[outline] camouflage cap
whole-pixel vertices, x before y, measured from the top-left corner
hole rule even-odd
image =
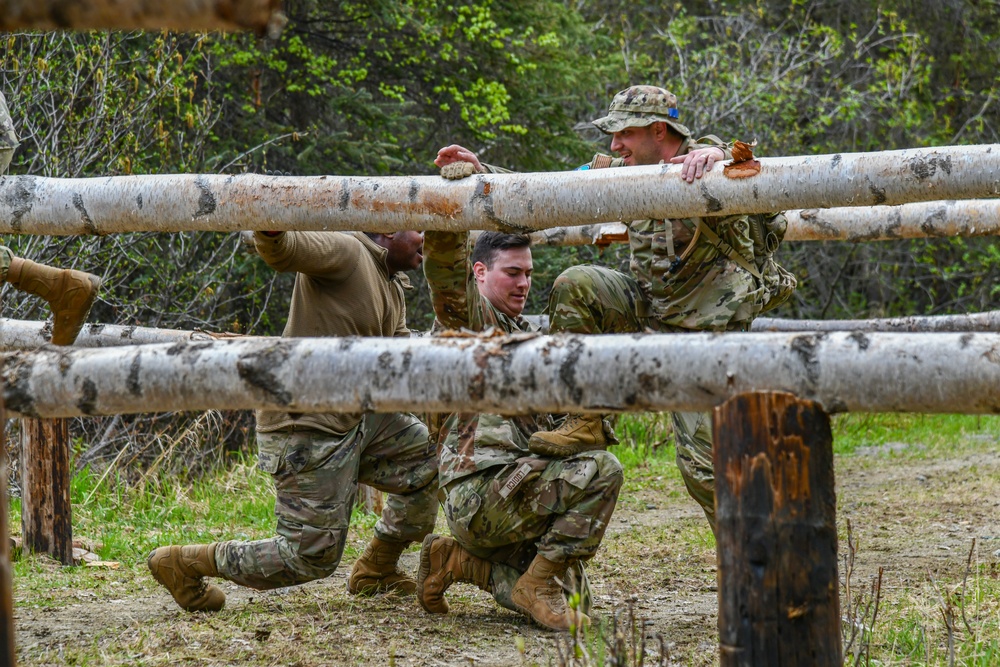
[[[630,87],[616,94],[611,103],[608,115],[591,122],[606,134],[618,132],[628,127],[644,127],[656,122],[664,122],[685,138],[691,136],[690,130],[678,122],[677,96],[662,88],[644,85]]]

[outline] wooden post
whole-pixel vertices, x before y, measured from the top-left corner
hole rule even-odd
[[[9,470],[7,453],[3,426],[5,419],[3,400],[0,394],[0,665],[13,667],[16,662],[12,586],[12,570],[10,554],[9,509],[8,498],[8,486],[7,482]]]
[[[21,422],[21,477],[23,549],[38,553],[46,553],[65,565],[73,565],[70,484],[68,420],[24,418]]]
[[[840,667],[842,663],[839,605],[832,438],[828,416],[819,404],[782,392],[740,394],[730,399],[714,410],[714,461],[716,476],[720,658],[721,667]]]

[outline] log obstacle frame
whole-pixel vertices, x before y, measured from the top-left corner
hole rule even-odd
[[[102,234],[141,230],[342,229],[389,231],[411,228],[457,230],[485,222],[493,229],[525,231],[619,219],[764,212],[801,206],[876,205],[936,200],[938,188],[957,187],[952,196],[962,199],[1000,195],[1000,151],[997,146],[891,151],[895,170],[873,169],[874,156],[863,154],[763,160],[766,170],[751,183],[733,182],[711,173],[696,187],[676,189],[679,168],[639,167],[628,173],[645,187],[644,197],[615,192],[616,170],[555,175],[484,175],[449,185],[434,177],[373,179],[349,177],[294,178],[181,176],[105,179],[96,188],[93,181],[10,177],[0,184],[14,194],[3,201],[29,199],[44,203],[25,214],[0,207],[0,225],[17,234]],[[716,488],[720,515],[719,568],[719,629],[724,666],[837,665],[842,661],[839,627],[832,457],[826,409],[841,411],[871,406],[869,397],[840,392],[824,384],[816,351],[837,334],[820,334],[789,341],[795,359],[770,359],[779,386],[760,387],[744,381],[747,368],[734,362],[747,350],[717,362],[715,372],[694,373],[701,396],[668,391],[665,368],[639,374],[646,385],[629,394],[612,382],[611,393],[580,403],[598,383],[597,375],[573,377],[574,385],[555,395],[557,404],[541,407],[537,398],[519,398],[520,385],[486,373],[463,388],[479,399],[475,409],[510,412],[582,410],[604,412],[656,409],[715,409]],[[101,404],[95,382],[76,397],[56,380],[40,394],[19,383],[47,365],[65,369],[86,359],[79,350],[26,352],[7,373],[1,408],[47,417],[137,411],[124,404]],[[51,448],[39,458],[51,460],[52,475],[38,485],[54,508],[38,523],[40,532],[53,531],[47,547],[65,562],[65,539],[55,539],[59,520],[68,527],[70,510],[58,487],[68,490],[68,469],[52,454],[67,450],[58,435],[66,425],[49,422]],[[1000,412],[1000,340],[974,341],[971,333],[953,345],[989,361],[973,380],[983,391],[963,391],[977,400],[961,412]],[[5,487],[0,486],[0,654],[0,661],[15,661]],[[242,358],[229,360],[271,403],[260,407],[280,407],[301,376],[277,388],[259,363]],[[813,179],[823,192],[798,201],[781,188],[758,198],[757,185],[777,184],[792,177]],[[946,399],[959,393],[954,376],[915,408],[920,411],[956,411]],[[247,206],[257,188],[287,201],[277,218]],[[563,340],[558,345],[530,350],[529,357],[570,351],[575,365],[587,342]],[[268,343],[257,359],[282,361],[301,341]],[[197,363],[198,351],[214,342],[174,342],[170,353]],[[782,567],[792,570],[797,587],[791,596],[779,597],[773,583]],[[386,411],[404,408],[368,395],[355,409]],[[500,344],[476,359],[483,368],[510,357]],[[857,332],[849,335],[860,357],[878,339]],[[906,400],[898,396],[882,403],[877,410],[904,411]],[[904,238],[898,219],[881,232],[883,238]],[[803,539],[800,521],[805,515],[820,529]],[[145,362],[163,352],[158,345],[142,345]],[[968,223],[955,234],[983,233],[983,224]],[[598,191],[603,205],[594,208],[583,195]],[[814,214],[797,218],[824,227],[822,216]],[[644,404],[649,386],[658,391],[656,404]],[[802,561],[801,540],[817,548]],[[546,221],[560,204],[564,210],[557,222]],[[27,548],[46,543],[36,532]],[[42,414],[61,404],[66,414]],[[317,404],[299,411],[337,409]],[[815,647],[810,655],[794,652],[802,646]],[[135,209],[134,201],[146,201],[146,211]],[[458,346],[485,348],[480,343],[454,343]],[[214,406],[187,405],[178,409],[206,409]],[[752,610],[748,616],[735,613],[740,606]],[[762,526],[754,535],[745,526]],[[70,195],[74,206],[60,203]]]
[[[494,405],[514,405],[512,412],[537,411],[534,400],[520,401],[502,372],[517,367],[518,359],[545,358],[557,368],[571,366],[578,377],[554,371],[555,385],[572,383],[573,387],[541,387],[540,391],[558,402],[545,410],[632,411],[654,409],[714,409],[717,510],[719,519],[718,550],[720,656],[724,667],[787,665],[833,666],[841,663],[832,440],[826,410],[811,398],[822,397],[839,411],[867,406],[875,411],[934,411],[937,404],[958,412],[1000,413],[1000,334],[796,333],[697,334],[628,336],[538,336],[443,339],[274,339],[250,337],[224,340],[189,332],[164,333],[173,342],[102,349],[102,332],[124,342],[119,332],[102,330],[83,337],[94,349],[53,348],[0,355],[0,368],[9,384],[3,388],[4,403],[31,408],[48,419],[63,401],[77,414],[83,404],[69,393],[59,394],[57,383],[69,384],[81,365],[84,377],[96,375],[88,363],[108,363],[111,358],[135,370],[135,358],[151,364],[159,383],[170,393],[170,366],[157,367],[153,360],[177,360],[190,373],[218,376],[219,368],[199,367],[198,356],[208,358],[213,350],[237,354],[223,362],[242,367],[241,377],[259,378],[268,374],[247,365],[246,359],[270,358],[290,367],[293,384],[269,375],[283,390],[248,395],[234,409],[266,406],[296,383],[330,394],[331,389],[294,365],[295,354],[304,350],[315,377],[339,377],[320,362],[321,353],[338,348],[348,362],[365,366],[371,353],[384,371],[393,367],[393,349],[407,359],[406,371],[417,375],[434,366],[422,357],[444,349],[456,362],[446,366],[476,397],[453,396],[451,405],[427,390],[405,405],[373,392],[336,405],[343,410],[374,408],[447,410],[471,400],[478,410]],[[587,354],[606,347],[653,364],[663,376],[698,345],[717,351],[706,370],[689,369],[698,392],[665,391],[673,381],[639,372],[649,403],[609,403],[605,389],[587,379],[596,365],[607,375],[607,364],[594,363]],[[851,351],[854,365],[872,371],[874,357],[935,376],[935,395],[901,403],[905,396],[877,396],[900,384],[889,377],[882,386],[865,381],[867,396],[849,396],[824,380],[824,368],[838,348]],[[92,384],[86,407],[90,415],[148,411],[149,402],[101,404],[106,387]],[[931,368],[918,355],[931,339],[952,351],[947,364]],[[946,401],[962,384],[976,387],[977,402],[962,398],[963,411]],[[761,360],[771,385],[744,360],[761,356],[770,346],[779,352]],[[969,378],[961,373],[962,354],[980,367],[980,374]],[[156,332],[131,330],[132,340],[156,338]],[[48,400],[25,401],[32,390],[39,390]],[[9,579],[0,586],[0,597],[11,594]],[[203,404],[219,392],[197,393]],[[469,368],[459,363],[464,356],[477,361]],[[13,642],[13,629],[7,617],[8,641]],[[790,387],[810,397],[781,392]],[[312,410],[330,409],[326,404],[312,404]],[[142,386],[133,375],[131,392]],[[289,394],[283,401],[308,400]],[[110,371],[99,373],[107,380],[116,374]],[[623,390],[611,380],[612,393]]]

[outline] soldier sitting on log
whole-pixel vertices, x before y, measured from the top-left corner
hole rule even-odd
[[[56,345],[72,345],[79,333],[97,296],[101,283],[101,279],[92,274],[72,269],[59,269],[15,256],[7,246],[0,246],[0,282],[5,282],[26,293],[39,296],[47,301],[53,314],[53,322],[51,342]],[[19,143],[3,94],[0,91],[0,178],[4,174]]]
[[[632,221],[628,224],[631,276],[600,266],[580,266],[567,269],[555,280],[548,303],[550,333],[568,332],[593,334],[638,332],[747,331],[755,316],[789,298],[795,279],[771,262],[763,279],[754,263],[756,250],[748,215],[736,215],[719,218]],[[607,115],[592,123],[613,138],[610,147],[620,158],[598,153],[583,169],[675,163],[682,165],[681,177],[691,184],[719,161],[733,157],[730,147],[713,135],[694,141],[690,130],[678,122],[677,98],[667,90],[651,86],[632,86],[615,95]],[[673,416],[678,466],[690,494],[701,505],[714,532],[715,520],[711,420],[709,413],[675,412]],[[615,440],[608,424],[599,414],[569,415],[559,428],[534,433],[528,441],[532,452],[547,456],[563,456],[606,447]],[[460,161],[468,164],[465,175],[497,168],[482,164],[472,152],[455,145],[442,150],[442,162],[457,170]]]
[[[590,451],[559,459],[539,457],[528,451],[528,439],[536,430],[552,427],[549,416],[508,417],[492,414],[462,413],[448,415],[442,426],[431,421],[431,439],[440,441],[440,479],[445,515],[453,537],[429,535],[423,541],[417,583],[418,602],[429,613],[448,613],[445,591],[455,582],[470,582],[491,593],[501,606],[526,614],[547,629],[564,630],[588,621],[589,593],[582,564],[596,553],[615,507],[623,476],[621,463],[608,451]],[[528,236],[487,231],[479,236],[470,255],[468,233],[430,232],[425,233],[425,271],[439,325],[449,329],[496,330],[507,334],[532,331],[521,315],[531,283],[532,260]],[[572,582],[579,588],[581,603],[577,613],[567,603],[562,582]]]
[[[437,456],[424,424],[411,414],[319,414],[257,411],[258,467],[272,475],[276,489],[277,537],[250,542],[232,541],[202,545],[160,547],[151,553],[147,563],[153,575],[185,610],[217,611],[223,607],[226,595],[216,586],[206,584],[203,577],[220,577],[261,591],[298,584],[332,575],[341,560],[359,481],[389,494],[372,540],[350,574],[347,591],[355,595],[387,591],[412,595],[416,588],[415,580],[398,569],[397,561],[404,548],[432,532],[437,515]],[[422,233],[409,231],[385,235],[331,232],[255,232],[254,239],[258,254],[277,271],[297,271],[288,321],[282,334],[287,337],[347,336],[406,336],[404,290],[412,287],[403,272],[421,266]]]

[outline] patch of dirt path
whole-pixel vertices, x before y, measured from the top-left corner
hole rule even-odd
[[[55,606],[41,607],[15,592],[15,618],[20,665],[104,664],[169,665],[432,665],[493,666],[558,664],[556,638],[520,616],[497,607],[492,598],[468,585],[456,585],[448,592],[452,611],[446,616],[428,616],[411,600],[390,598],[356,599],[346,594],[347,563],[331,578],[299,587],[262,593],[222,583],[228,597],[226,609],[214,615],[182,613],[139,564],[104,574],[132,583],[141,596],[109,593],[107,583],[64,591]],[[914,457],[906,445],[837,458],[836,468],[841,553],[846,553],[846,522],[850,520],[858,549],[854,577],[864,582],[883,566],[886,596],[934,576],[962,576],[973,537],[977,543],[976,562],[1000,560],[1000,451],[993,449],[944,459]],[[595,595],[595,617],[608,625],[616,613],[626,619],[630,607],[651,645],[663,637],[677,665],[717,665],[717,600],[714,543],[697,506],[671,483],[651,483],[620,503],[602,549],[589,571]],[[416,571],[416,549],[404,554],[403,566]]]

